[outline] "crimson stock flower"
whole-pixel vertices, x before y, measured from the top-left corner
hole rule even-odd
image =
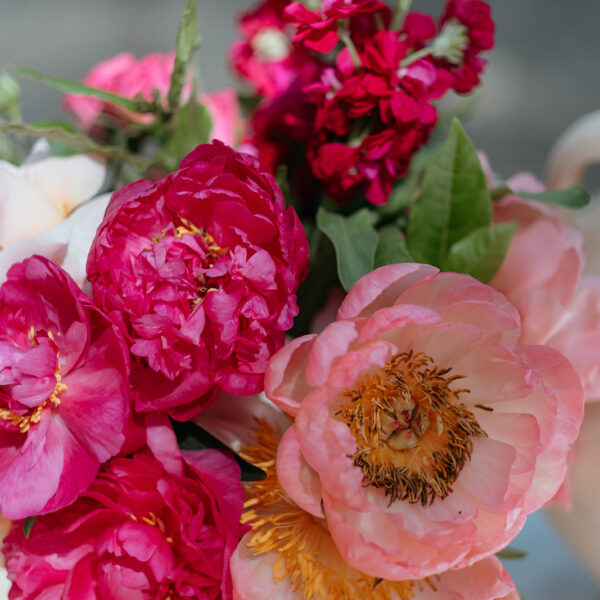
[[[244,396],[261,390],[267,359],[281,346],[298,310],[295,293],[307,267],[308,245],[302,225],[292,208],[286,209],[283,195],[270,174],[252,157],[238,153],[218,142],[199,146],[182,161],[179,170],[156,183],[142,180],[114,193],[92,246],[88,261],[88,274],[96,301],[123,326],[132,354],[140,359],[134,363],[133,380],[136,391],[136,408],[140,411],[165,410],[178,419],[188,419],[209,403],[220,388]]]

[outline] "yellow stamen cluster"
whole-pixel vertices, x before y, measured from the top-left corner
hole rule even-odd
[[[129,513],[129,518],[135,522],[140,522],[145,524],[151,526],[157,527],[162,534],[166,534],[166,529],[164,523],[161,518],[151,511],[146,517],[138,518],[134,513]],[[166,541],[170,544],[174,544],[174,539],[170,536],[165,536]]]
[[[60,366],[58,366],[54,374],[56,381],[54,388],[48,398],[36,407],[23,414],[19,414],[5,408],[0,408],[0,419],[7,421],[12,425],[19,429],[20,433],[27,433],[33,424],[39,423],[44,409],[50,405],[57,406],[61,403],[59,396],[61,392],[67,389],[66,384],[62,383]]]
[[[407,500],[412,503],[431,504],[437,498],[443,499],[452,492],[452,487],[473,451],[472,438],[486,436],[473,414],[459,399],[459,395],[470,391],[466,389],[450,390],[450,385],[463,376],[449,374],[452,369],[435,367],[431,358],[421,353],[406,352],[394,355],[382,370],[365,375],[354,388],[346,390],[345,395],[351,403],[343,405],[337,414],[348,425],[356,440],[358,450],[353,457],[354,464],[362,469],[364,476],[364,485],[383,489],[392,504],[395,500]]]
[[[273,569],[274,581],[288,586],[305,600],[359,599],[366,600],[412,600],[415,589],[427,585],[435,589],[429,580],[417,581],[388,581],[369,576],[349,566],[340,555],[323,519],[316,518],[293,503],[282,489],[277,479],[275,468],[276,451],[279,437],[268,424],[258,421],[259,429],[256,436],[257,443],[244,451],[244,458],[267,473],[263,481],[246,484],[247,498],[242,521],[250,525],[253,533],[247,546],[255,556],[273,552],[277,555]]]

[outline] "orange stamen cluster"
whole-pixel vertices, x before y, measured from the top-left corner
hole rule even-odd
[[[363,469],[364,485],[383,489],[390,501],[407,500],[412,503],[431,504],[437,498],[443,499],[452,492],[453,485],[474,450],[472,438],[487,436],[473,414],[459,399],[460,393],[468,393],[467,389],[451,389],[451,384],[464,376],[449,374],[452,369],[436,367],[429,356],[412,352],[398,353],[379,371],[365,375],[355,386],[344,393],[351,403],[343,405],[337,413],[349,427],[355,437],[358,450],[352,457],[355,465]]]

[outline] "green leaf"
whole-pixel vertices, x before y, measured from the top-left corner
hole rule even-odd
[[[510,560],[524,559],[527,555],[527,552],[523,551],[510,547],[506,547],[495,554],[500,558]]]
[[[199,145],[209,141],[213,125],[212,119],[207,107],[200,103],[193,96],[189,102],[178,110],[173,121],[168,125],[171,125],[169,136],[163,155],[163,162],[169,171],[176,169],[181,159]]]
[[[408,262],[415,262],[408,252],[404,236],[398,227],[394,225],[389,225],[379,229],[379,239],[376,250],[374,261],[374,268],[386,265]]]
[[[16,80],[6,71],[0,71],[0,113],[6,114],[11,121],[21,121],[21,92],[20,87]]]
[[[131,99],[100,89],[89,86],[75,81],[49,76],[28,68],[18,67],[14,71],[20,75],[38,80],[47,85],[66,93],[72,93],[96,98],[105,101],[133,112],[140,113],[156,112],[158,106],[158,102],[150,102],[143,100]]]
[[[222,442],[204,429],[191,421],[181,422],[170,420],[177,439],[178,447],[182,450],[193,451],[205,449],[209,448],[221,450],[231,454],[238,464],[240,468],[242,481],[259,481],[264,479],[266,475],[263,470],[253,465],[245,460]]]
[[[492,205],[484,174],[474,147],[458,121],[454,119],[449,137],[439,151],[433,156],[426,169],[420,193],[412,206],[408,230],[407,246],[409,251],[417,260],[437,266],[442,266],[452,245],[473,231],[490,223],[492,212]]]
[[[468,274],[484,283],[488,283],[494,276],[502,264],[514,233],[517,227],[516,223],[511,222],[489,227],[483,227],[474,231],[454,244],[451,248],[441,270]]]
[[[581,209],[588,205],[591,199],[589,193],[579,186],[573,186],[563,189],[536,193],[514,192],[520,197],[538,201],[547,204],[560,206],[571,209]]]
[[[174,113],[178,110],[182,91],[187,78],[192,58],[195,52],[199,48],[201,39],[198,28],[197,0],[187,0],[179,27],[176,48],[176,55],[173,69],[170,80],[170,87],[167,98],[170,110]]]
[[[145,168],[149,166],[149,160],[143,157],[129,153],[121,148],[114,146],[104,146],[97,143],[83,133],[73,133],[65,129],[62,124],[51,124],[47,126],[42,126],[30,125],[19,123],[10,123],[8,124],[0,124],[0,133],[11,133],[39,138],[45,138],[51,142],[55,142],[76,148],[84,152],[97,152],[107,158],[125,162]]]
[[[24,519],[23,526],[23,531],[24,537],[28,539],[36,519],[36,516],[29,516]]]
[[[335,246],[339,279],[347,292],[359,278],[373,270],[375,254],[378,242],[378,236],[373,224],[373,216],[370,210],[365,208],[358,211],[347,217],[327,211],[321,207],[318,211],[316,219],[318,228],[329,237]]]

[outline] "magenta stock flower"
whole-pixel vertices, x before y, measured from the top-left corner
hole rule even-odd
[[[463,274],[439,273],[429,265],[403,264],[379,268],[357,282],[339,309],[337,319],[320,333],[293,340],[270,360],[265,380],[266,395],[296,420],[283,436],[278,453],[278,475],[282,486],[291,499],[316,517],[325,517],[332,536],[346,562],[368,574],[389,579],[421,578],[450,569],[470,566],[504,547],[521,530],[527,515],[549,501],[565,478],[568,451],[577,435],[584,410],[580,380],[565,357],[548,347],[520,345],[519,313],[501,294]]]
[[[140,358],[133,375],[138,394],[136,408],[141,411],[165,410],[183,420],[200,411],[220,389],[246,396],[261,390],[267,360],[283,343],[285,334],[298,311],[295,292],[307,266],[308,245],[301,223],[292,208],[286,210],[283,197],[272,176],[265,172],[257,161],[218,143],[200,146],[183,160],[178,171],[155,184],[143,180],[118,191],[112,198],[89,255],[88,272],[96,301],[124,327],[134,356]]]
[[[0,289],[0,319],[2,326],[0,342],[0,511],[6,518],[15,519],[54,511],[72,502],[86,489],[97,473],[101,463],[118,453],[122,445],[129,412],[128,352],[118,328],[101,312],[62,269],[43,257],[34,257],[13,265]]]
[[[194,452],[184,452],[171,472],[152,456],[138,454],[130,458],[117,458],[107,463],[86,492],[72,505],[54,514],[38,518],[28,540],[23,536],[22,522],[15,522],[5,542],[6,567],[10,578],[14,583],[10,593],[11,600],[34,598],[80,600],[84,598],[102,598],[120,600],[143,600],[173,598],[228,600],[232,599],[229,560],[244,530],[239,523],[243,500],[239,471],[235,461],[213,449]]]

